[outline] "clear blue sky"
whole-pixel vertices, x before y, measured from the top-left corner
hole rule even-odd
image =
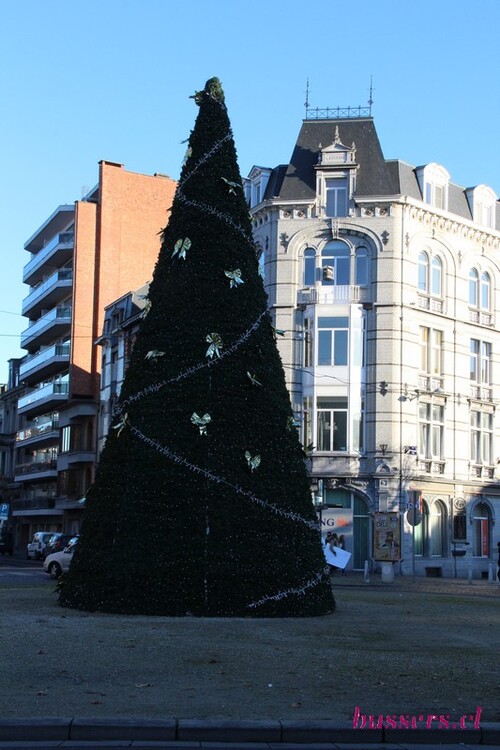
[[[159,171],[178,178],[187,139],[198,110],[189,96],[215,74],[223,83],[243,176],[256,164],[269,166],[288,162],[303,118],[306,80],[310,79],[310,106],[341,106],[366,104],[373,74],[375,122],[386,158],[398,158],[415,165],[436,161],[446,166],[454,182],[467,187],[485,182],[500,195],[500,45],[500,0],[418,0],[351,0],[318,0],[310,5],[298,0],[185,0],[0,0],[0,94],[3,112],[0,121],[0,229],[2,262],[0,312],[0,383],[6,379],[6,359],[21,355],[19,333],[27,326],[19,311],[28,288],[21,283],[22,268],[30,258],[22,245],[59,204],[72,203],[97,182],[97,165],[101,158],[123,163],[128,170],[152,174]]]

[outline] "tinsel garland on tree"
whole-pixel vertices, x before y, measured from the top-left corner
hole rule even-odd
[[[335,608],[330,584],[324,573],[324,559],[302,451],[292,412],[254,243],[231,130],[220,81],[212,79],[194,97],[199,109],[148,296],[147,305],[93,487],[88,493],[80,540],[69,572],[59,586],[60,605],[81,609],[133,614],[221,616],[300,616],[326,614]]]

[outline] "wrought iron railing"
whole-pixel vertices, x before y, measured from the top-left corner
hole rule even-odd
[[[325,108],[311,108],[306,105],[306,120],[316,120],[323,119],[327,120],[336,119],[343,119],[364,118],[372,116],[372,110],[371,106],[356,106]]]

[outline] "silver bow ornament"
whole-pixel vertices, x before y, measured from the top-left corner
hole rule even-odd
[[[247,461],[248,466],[252,472],[257,468],[258,468],[261,462],[261,456],[257,454],[256,456],[252,457],[249,451],[245,451],[245,457]]]
[[[232,271],[224,271],[225,275],[230,279],[230,288],[236,287],[245,283],[241,277],[241,271],[239,268]]]
[[[222,339],[218,333],[211,333],[206,336],[206,341],[210,344],[205,355],[211,359],[215,356],[220,357],[220,349],[223,345]]]
[[[191,417],[191,421],[194,425],[198,426],[200,431],[200,435],[207,435],[207,429],[206,431],[207,426],[211,421],[211,416],[207,413],[200,417],[195,411]]]
[[[187,237],[184,239],[179,239],[175,244],[174,249],[172,253],[172,258],[178,255],[178,259],[186,259],[186,253],[190,248],[192,244],[191,240]]]

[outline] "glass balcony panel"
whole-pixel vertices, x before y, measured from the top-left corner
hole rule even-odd
[[[70,289],[72,285],[73,275],[73,269],[69,268],[65,268],[57,271],[36,287],[30,291],[30,293],[23,302],[22,314],[26,315],[28,311],[33,310],[37,304],[41,308],[44,306],[50,306],[50,302],[54,303],[57,297],[58,291]]]
[[[30,392],[18,400],[18,411],[45,399],[48,399],[52,396],[66,396],[69,392],[69,381],[64,381],[60,382],[53,382],[42,385],[38,388]]]
[[[26,358],[20,368],[19,374],[21,378],[26,377],[29,373],[40,370],[43,366],[52,364],[57,365],[69,361],[70,349],[70,344],[56,344]]]
[[[60,306],[54,308],[34,322],[26,329],[21,334],[21,347],[25,348],[39,338],[42,338],[47,335],[51,335],[51,331],[56,327],[61,326],[69,326],[71,322],[71,306]]]
[[[35,424],[17,432],[16,435],[16,442],[21,442],[38,438],[51,433],[57,431],[59,426],[59,419],[51,419],[40,424]]]
[[[53,265],[61,265],[67,262],[72,255],[74,242],[74,232],[63,232],[56,235],[37,253],[32,258],[24,267],[23,272],[23,283],[33,283],[36,278],[36,271],[41,272],[42,267],[51,259]]]

